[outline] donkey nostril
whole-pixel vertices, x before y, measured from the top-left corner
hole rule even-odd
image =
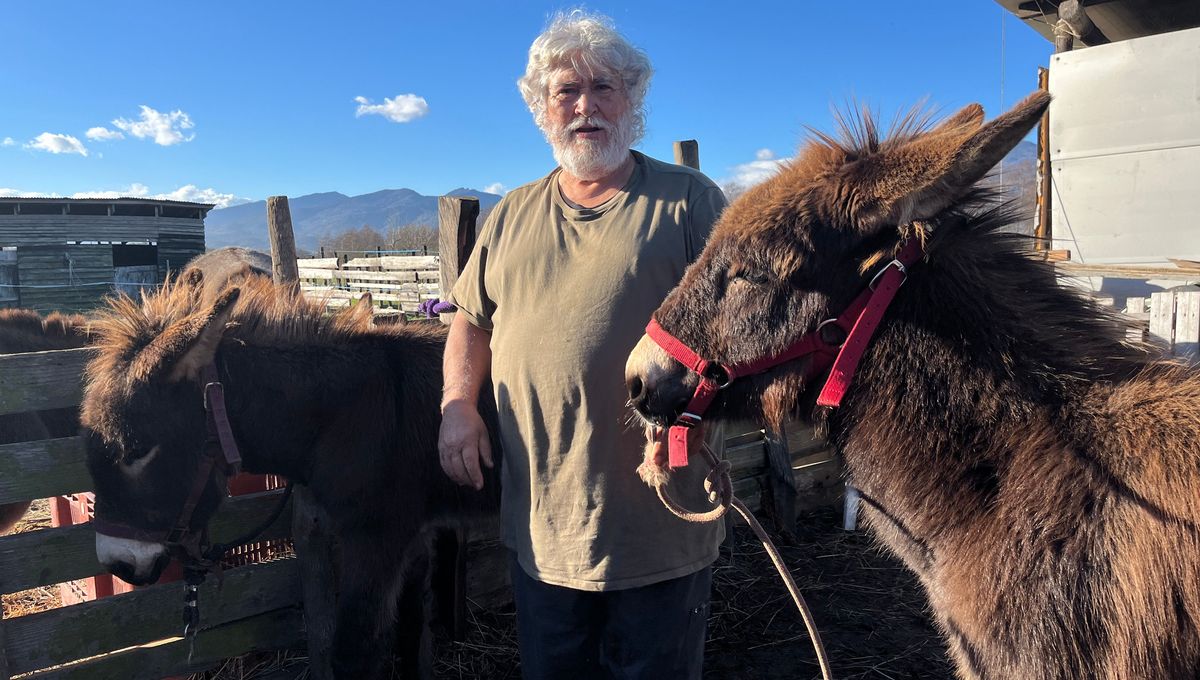
[[[644,385],[640,377],[634,376],[629,381],[627,385],[631,404],[636,405],[643,401],[644,397]]]

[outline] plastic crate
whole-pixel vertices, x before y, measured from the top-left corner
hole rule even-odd
[[[62,583],[59,588],[63,606],[70,605],[118,594],[130,592],[138,588],[109,574],[100,574],[95,576]],[[94,515],[94,493],[88,492],[54,497],[51,503],[51,520],[54,527],[70,526],[90,522]],[[290,550],[291,540],[271,540],[257,542],[235,547],[227,552],[222,564],[227,568],[260,562]],[[246,474],[242,473],[228,480],[230,495],[237,496],[261,492],[283,487],[287,480],[275,475]],[[158,581],[160,583],[182,580],[182,567],[176,560],[172,560],[164,570]]]

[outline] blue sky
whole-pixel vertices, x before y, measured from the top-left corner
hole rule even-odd
[[[4,32],[0,52],[0,195],[113,195],[162,196],[222,203],[331,191],[354,195],[401,186],[436,195],[458,187],[508,189],[537,178],[552,169],[554,160],[515,88],[530,43],[554,12],[578,5],[540,2],[120,2],[4,2]],[[1047,62],[1053,46],[989,0],[963,0],[952,10],[919,2],[666,2],[642,1],[583,4],[614,19],[618,28],[648,53],[657,71],[648,98],[648,131],[638,148],[653,156],[670,160],[672,140],[697,138],[703,171],[720,182],[750,177],[777,158],[793,154],[806,125],[829,129],[832,109],[852,99],[870,104],[887,118],[923,99],[947,112],[978,100],[991,117],[1036,87],[1036,67]]]

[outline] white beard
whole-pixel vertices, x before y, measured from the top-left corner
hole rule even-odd
[[[586,181],[597,180],[617,170],[629,158],[629,151],[634,141],[633,112],[628,112],[613,124],[598,115],[587,117],[578,117],[565,126],[552,128],[544,132],[551,145],[555,160],[562,168],[576,178]],[[596,127],[607,131],[603,142],[572,137],[571,132],[582,127]]]

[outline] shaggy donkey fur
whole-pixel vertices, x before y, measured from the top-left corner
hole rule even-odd
[[[713,408],[724,415],[754,415],[774,423],[793,413],[823,421],[866,505],[865,515],[878,538],[919,575],[962,679],[1144,680],[1200,677],[1200,374],[1126,341],[1126,324],[1056,278],[1052,265],[1030,256],[1027,244],[997,230],[1011,218],[973,185],[1037,122],[1049,99],[1037,93],[986,126],[974,105],[927,132],[916,116],[883,142],[869,118],[848,126],[841,140],[819,135],[791,165],[728,208],[700,259],[655,314],[662,327],[711,360],[736,362],[775,353],[846,306],[906,238],[924,239],[927,258],[912,268],[876,335],[839,410],[815,409],[821,379],[805,385],[796,364],[734,383]],[[642,415],[666,423],[694,387],[697,379],[644,339],[631,357],[626,375]]]
[[[139,302],[120,298],[94,325],[100,337],[97,356],[89,365],[82,420],[89,430],[88,462],[95,484],[97,517],[147,530],[163,529],[175,520],[188,492],[206,434],[201,401],[200,369],[215,360],[225,391],[230,419],[247,471],[278,474],[307,485],[330,518],[341,549],[333,658],[337,678],[373,678],[390,646],[388,636],[406,561],[422,527],[490,512],[498,503],[498,477],[493,473],[481,493],[455,486],[440,470],[436,448],[445,331],[441,325],[418,323],[374,328],[358,309],[328,318],[291,286],[277,286],[255,277],[219,295],[211,306],[199,303],[194,280],[171,285]],[[220,500],[215,482],[209,484],[192,519],[196,526],[206,523]],[[158,567],[132,576],[137,580],[154,581]],[[105,565],[129,573],[132,565]]]

